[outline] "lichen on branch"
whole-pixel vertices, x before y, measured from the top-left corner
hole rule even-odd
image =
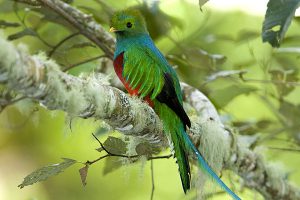
[[[0,36],[0,46],[5,47],[0,49],[0,83],[5,85],[8,89],[16,92],[26,97],[34,99],[38,101],[49,110],[62,110],[75,117],[100,119],[105,121],[115,129],[120,131],[125,134],[137,136],[152,142],[164,144],[165,138],[162,132],[159,119],[153,110],[139,99],[135,98],[130,98],[123,92],[106,84],[95,76],[84,78],[77,77],[61,72],[59,68],[55,62],[46,58],[44,54],[40,54],[32,56],[28,55],[24,47],[16,48]]]

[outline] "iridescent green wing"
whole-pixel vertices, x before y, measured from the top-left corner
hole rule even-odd
[[[143,98],[149,95],[152,100],[156,98],[161,91],[163,87],[165,82],[164,77],[164,73],[168,72],[169,68],[167,63],[160,53],[159,54],[151,49],[144,46],[139,46],[141,47],[129,48],[124,54],[124,63],[123,76],[128,82],[132,90],[139,88],[138,89],[139,96]]]

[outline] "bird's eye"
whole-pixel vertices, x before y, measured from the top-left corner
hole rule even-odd
[[[132,23],[131,22],[127,22],[126,26],[128,27],[126,28],[131,28],[132,27]]]

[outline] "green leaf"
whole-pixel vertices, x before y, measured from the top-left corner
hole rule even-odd
[[[122,166],[122,159],[121,161],[120,157],[107,157],[105,160],[105,165],[103,171],[103,175],[107,175],[107,174],[112,172],[118,169]]]
[[[219,65],[224,63],[227,59],[227,57],[223,55],[219,54],[212,54],[202,49],[198,48],[194,48],[192,49],[185,49],[186,54],[171,54],[167,55],[167,57],[168,61],[172,63],[181,67],[185,67],[188,68],[192,67],[199,68],[199,63],[201,63],[201,66],[205,66],[205,68],[209,68],[214,69]]]
[[[96,151],[101,152],[104,150],[102,147],[100,147],[96,149]]]
[[[110,130],[108,128],[100,126],[99,129],[98,127],[95,133],[96,136],[100,136],[105,134],[109,132]]]
[[[10,35],[9,35],[7,39],[10,40],[15,40],[25,36],[35,36],[37,35],[35,31],[29,28],[27,28],[23,30],[14,34]]]
[[[199,4],[200,10],[202,10],[202,6],[210,0],[199,0]]]
[[[269,0],[268,5],[267,11],[265,17],[264,24],[263,22],[262,34],[263,42],[268,42],[274,47],[279,47],[282,40],[295,14],[296,9],[300,6],[300,0]]]
[[[285,120],[284,120],[287,126],[285,130],[286,131],[291,135],[293,136],[296,141],[300,144],[300,140],[299,136],[300,132],[299,133],[300,127],[299,121],[300,115],[300,104],[293,104],[289,102],[285,101],[282,101],[279,108],[279,112],[283,115]]]
[[[295,87],[287,84],[284,82],[296,82],[299,80],[297,70],[289,69],[291,70],[271,70],[268,72],[272,75],[271,76],[272,81],[277,82],[277,84],[274,84],[279,94],[279,97],[282,98],[282,97],[287,95],[295,89]],[[282,84],[279,83],[282,82]]]
[[[13,22],[8,22],[4,20],[0,20],[0,28],[16,27],[18,27],[21,25],[19,23]]]
[[[265,131],[274,124],[272,124],[273,122],[267,119],[263,119],[259,121],[254,120],[250,121],[236,121],[232,122],[233,126],[238,129],[240,134],[243,135],[253,135],[263,131]]]
[[[155,40],[163,36],[167,35],[169,31],[173,29],[175,27],[182,29],[183,27],[181,20],[176,17],[167,14],[159,8],[160,1],[143,1],[143,3],[139,4],[133,8],[140,10],[139,11],[144,15],[147,25],[148,30],[152,39]]]
[[[210,95],[211,98],[216,105],[217,107],[221,108],[225,106],[236,97],[243,94],[248,94],[257,90],[257,88],[251,86],[241,85],[232,85],[222,89],[216,90],[212,93]]]
[[[78,161],[71,159],[67,158],[63,158],[64,161],[60,163],[47,166],[41,168],[33,172],[24,178],[23,182],[17,187],[22,188],[26,186],[31,185],[37,182],[43,181],[62,172],[69,167],[76,163]]]
[[[143,143],[138,144],[135,149],[137,154],[140,155],[151,156],[151,155],[159,153],[159,149],[154,147],[152,146],[154,145],[152,145],[147,142],[143,142]]]
[[[245,29],[247,30],[243,30],[238,33],[236,40],[236,42],[240,42],[247,41],[258,38],[260,35],[261,34],[257,31],[249,30]]]
[[[118,138],[110,136],[109,136],[105,142],[103,144],[106,150],[110,152],[110,153],[117,154],[125,154],[127,150],[126,145],[126,143],[122,140]]]
[[[89,166],[90,165],[85,165],[83,168],[79,169],[79,171],[81,179],[83,185],[84,187],[87,183],[86,179],[87,177]]]
[[[279,112],[285,117],[287,122],[288,122],[290,127],[296,126],[298,127],[300,126],[299,122],[300,114],[300,104],[298,105],[293,104],[286,101],[282,101],[280,105]],[[296,130],[299,131],[299,130],[300,129]]]

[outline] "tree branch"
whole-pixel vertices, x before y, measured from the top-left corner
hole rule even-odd
[[[50,60],[48,60],[41,54],[33,56],[29,56],[24,50],[15,48],[12,44],[0,37],[0,46],[5,47],[0,49],[0,83],[4,84],[9,90],[12,90],[26,97],[32,98],[37,100],[50,110],[58,109],[67,112],[69,115],[84,118],[94,117],[96,119],[101,119],[105,121],[115,129],[119,130],[125,134],[137,136],[155,143],[160,143],[164,144],[166,140],[162,132],[159,119],[153,110],[147,104],[143,103],[137,98],[128,98],[126,94],[119,90],[110,86],[106,85],[94,77],[83,79],[61,72],[57,64]]]
[[[212,104],[205,95],[196,89],[191,87],[186,84],[182,84],[182,86],[186,101],[194,108],[195,108],[198,114],[203,116],[201,120],[203,124],[206,121],[212,120],[216,122],[216,127],[214,128],[220,130],[219,134],[216,138],[214,135],[204,140],[220,140],[227,141],[221,138],[231,137],[231,142],[226,144],[225,149],[230,149],[228,157],[224,159],[224,168],[232,171],[239,175],[243,180],[246,187],[255,189],[257,191],[266,199],[280,199],[289,200],[300,199],[300,189],[288,183],[287,176],[282,171],[273,164],[266,162],[261,155],[251,150],[249,147],[253,142],[246,136],[238,136],[237,138],[228,131],[221,122],[217,113]],[[201,144],[204,136],[194,131],[194,142],[200,144],[200,152],[205,144]],[[200,139],[200,143],[196,141]],[[211,109],[207,109],[208,106]],[[215,149],[217,146],[213,146]],[[212,141],[207,143],[212,143]],[[208,157],[207,159],[212,159]]]
[[[59,0],[37,0],[43,5],[49,8],[61,16],[72,25],[77,29],[79,30],[81,34],[85,35],[86,37],[92,41],[102,49],[109,58],[113,58],[113,51],[115,43],[115,39],[108,33],[106,32],[102,26],[95,22],[91,16],[83,13],[64,2]]]
[[[20,50],[16,50],[11,44],[1,39],[0,46],[7,46],[6,50],[0,48],[0,82],[9,88],[29,97],[36,99],[50,109],[58,109],[66,111],[68,114],[85,118],[92,117],[103,119],[113,127],[121,131],[125,134],[129,134],[149,140],[156,144],[166,145],[166,140],[163,134],[159,120],[151,108],[136,99],[129,98],[122,92],[112,87],[103,84],[94,78],[82,79],[65,74],[60,71],[56,64],[40,55],[32,57]],[[197,114],[192,116],[191,137],[210,165],[218,172],[223,168],[229,169],[243,178],[245,186],[255,189],[267,199],[300,199],[299,189],[288,183],[285,175],[271,165],[265,162],[259,154],[251,150],[242,140],[248,140],[241,136],[237,138],[229,131],[225,129],[219,118],[218,114],[211,102],[199,91],[185,84],[182,84],[185,99]],[[115,40],[98,24],[89,16],[59,0],[37,0],[60,15],[88,38],[100,47],[108,57],[112,58]]]
[[[0,83],[9,89],[30,98],[37,100],[51,110],[56,109],[66,111],[69,115],[85,118],[91,118],[102,119],[116,129],[121,131],[123,134],[127,134],[142,138],[156,145],[163,146],[167,146],[166,139],[162,132],[160,121],[152,109],[146,104],[135,98],[129,98],[122,91],[102,83],[94,77],[83,79],[66,74],[60,71],[58,66],[52,61],[47,59],[42,55],[29,56],[22,48],[17,49],[10,43],[0,37],[0,45],[7,48],[0,48]],[[210,101],[199,91],[185,84],[181,84],[183,89],[186,101],[196,110],[198,117],[194,116],[191,131],[192,138],[209,163],[216,171],[220,171],[224,167],[233,171],[244,179],[244,184],[248,187],[255,189],[268,199],[296,199],[300,197],[298,188],[291,186],[283,175],[277,175],[280,173],[276,169],[272,169],[260,156],[244,146],[229,132],[225,130],[216,111]]]

